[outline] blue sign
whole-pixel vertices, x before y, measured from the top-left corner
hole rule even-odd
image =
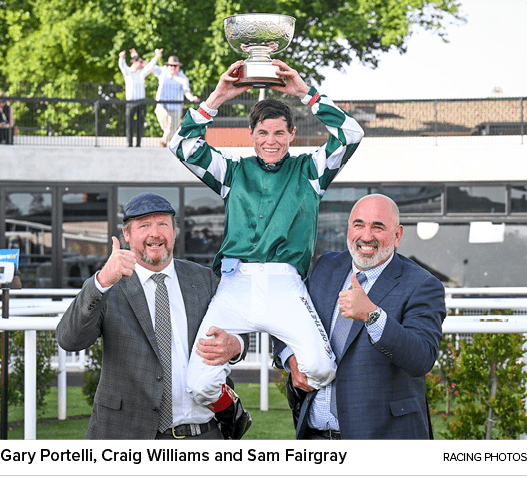
[[[19,268],[18,267],[19,259],[19,249],[0,249],[0,262],[13,262],[15,265],[15,269]]]

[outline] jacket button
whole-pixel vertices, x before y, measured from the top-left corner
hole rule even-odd
[[[163,379],[163,377],[161,376],[159,376],[156,378],[158,382],[161,382]]]
[[[161,410],[157,407],[154,407],[153,410],[154,412],[158,412]]]

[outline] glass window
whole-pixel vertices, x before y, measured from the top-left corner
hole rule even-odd
[[[108,195],[104,193],[88,192],[74,192],[64,194],[62,199],[63,211],[62,234],[63,255],[62,288],[81,288],[84,281],[90,277],[102,267],[108,256]]]
[[[511,197],[511,213],[527,213],[527,186],[512,186],[510,191]]]
[[[317,242],[315,252],[315,257],[329,251],[343,250],[347,248],[347,225],[350,213],[353,206],[359,199],[365,195],[378,192],[378,188],[341,188],[333,186],[327,190],[320,204],[320,209],[318,225]]]
[[[152,192],[165,198],[172,206],[176,212],[176,216],[179,211],[179,187],[155,187],[146,186],[142,187],[118,187],[118,213],[117,217],[119,224],[122,224],[123,212],[126,205],[133,197],[145,192]]]
[[[28,193],[6,193],[6,248],[20,250],[19,265],[20,277],[23,288],[50,287],[52,243],[51,221],[52,211],[52,194],[45,192],[32,192]]]
[[[433,185],[423,186],[417,185],[415,186],[389,186],[383,187],[383,194],[391,198],[397,203],[401,215],[408,214],[441,214],[442,185]]]
[[[212,265],[213,260],[221,245],[224,227],[224,215],[225,211],[223,199],[207,187],[185,187],[185,222],[184,226],[185,234],[185,258],[192,261],[208,265]]]
[[[503,242],[487,243],[469,243],[470,224],[461,225],[440,225],[436,234],[428,240],[420,239],[415,225],[405,225],[403,238],[396,251],[413,260],[434,274],[448,287],[511,287],[520,285],[525,283],[525,269],[524,265],[527,261],[527,225],[505,225],[505,232]]]
[[[505,213],[506,199],[506,190],[505,186],[452,186],[447,188],[447,213],[463,213],[467,214],[474,213],[483,213],[492,214]]]

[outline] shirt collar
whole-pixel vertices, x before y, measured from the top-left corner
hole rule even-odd
[[[365,273],[368,282],[375,282],[377,278],[378,278],[394,257],[394,252],[392,252],[391,256],[383,263],[373,268],[364,271],[360,270],[356,267],[355,263],[353,261],[352,268],[352,272],[358,273],[361,272]]]
[[[175,269],[174,262],[172,259],[169,264],[161,271],[157,272],[150,270],[139,264],[135,264],[135,270],[142,285],[144,285],[147,280],[151,278],[151,276],[157,273],[163,273],[167,275],[170,279],[174,278],[176,274]]]
[[[284,163],[286,159],[290,157],[290,153],[288,151],[285,156],[281,159],[276,164],[272,165],[269,164],[264,161],[258,156],[256,156],[258,162],[261,168],[265,170],[265,171],[274,172],[278,171],[282,166]]]

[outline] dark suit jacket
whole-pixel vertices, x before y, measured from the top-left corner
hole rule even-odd
[[[443,286],[435,277],[412,261],[396,253],[392,260],[377,280],[368,295],[371,301],[387,313],[387,321],[381,339],[373,346],[363,321],[354,321],[346,343],[346,350],[336,372],[338,417],[342,438],[347,439],[424,439],[433,438],[426,395],[426,374],[433,366],[437,357],[439,344],[442,337],[442,323],[446,314]],[[352,260],[348,251],[324,254],[315,265],[308,279],[308,289],[316,309],[328,333],[339,292],[351,268]],[[316,392],[312,392],[307,396],[302,408],[297,429],[297,438],[303,438],[307,427],[307,413]],[[276,354],[282,350],[278,345]]]
[[[95,397],[93,410],[86,438],[97,439],[154,439],[157,431],[163,384],[161,379],[163,372],[153,326],[143,289],[135,272],[130,278],[124,277],[105,294],[99,292],[92,277],[85,282],[82,289],[64,315],[57,327],[57,338],[60,346],[66,350],[77,351],[90,347],[100,335],[103,339],[103,362],[100,380]],[[188,261],[175,260],[175,267],[187,313],[188,333],[188,349],[191,351],[199,327],[217,286],[218,278],[210,269]],[[244,353],[249,345],[246,341]]]

